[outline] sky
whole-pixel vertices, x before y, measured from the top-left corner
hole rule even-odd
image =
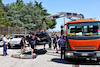
[[[49,13],[52,15],[57,14],[59,12],[72,12],[79,13],[83,14],[85,18],[93,18],[100,19],[100,0],[36,0],[38,2],[42,2],[43,7],[46,7],[44,8],[48,10],[48,14]],[[53,29],[53,31],[59,31],[62,29],[60,27],[63,23],[64,25],[64,17],[62,18],[60,18],[56,20],[57,22],[56,28]],[[2,0],[2,1],[4,4],[16,2],[16,0]],[[34,3],[35,0],[22,0],[25,2],[23,3],[29,3],[30,1]],[[70,21],[67,19],[65,19],[65,22]]]

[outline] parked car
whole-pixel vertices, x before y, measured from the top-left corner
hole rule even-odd
[[[8,48],[18,47],[22,46],[20,44],[21,40],[24,35],[27,36],[29,34],[14,34],[14,35],[10,41],[9,42]],[[28,44],[27,40],[26,42],[26,46]]]
[[[3,42],[1,37],[0,39],[0,47],[4,46],[3,45]]]

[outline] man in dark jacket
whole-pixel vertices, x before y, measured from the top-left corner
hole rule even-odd
[[[25,34],[24,36],[21,40],[20,45],[21,43],[21,52],[22,54],[24,50],[25,52],[25,48],[26,40],[25,38],[26,38]]]
[[[32,36],[31,43],[31,49],[32,47],[31,51],[31,55],[33,55],[34,49],[36,45],[36,40],[40,40],[39,41],[41,40],[36,36],[36,32],[34,32]]]

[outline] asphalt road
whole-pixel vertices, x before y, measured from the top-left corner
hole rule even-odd
[[[100,67],[99,63],[97,62],[81,62],[80,64],[79,61],[72,61],[61,60],[60,57],[60,50],[58,54],[56,53],[54,52],[56,52],[55,49],[50,50],[48,49],[48,45],[46,45],[46,47],[47,53],[45,54],[41,54],[36,57],[38,58],[32,59],[20,59],[11,57],[12,54],[20,54],[20,49],[8,49],[8,54],[10,54],[6,56],[2,56],[3,52],[3,47],[0,47],[0,67]],[[44,47],[42,46],[37,46],[37,49],[41,49]],[[27,50],[28,53],[30,50],[30,48],[29,47],[26,48]],[[79,62],[77,63],[75,62]]]

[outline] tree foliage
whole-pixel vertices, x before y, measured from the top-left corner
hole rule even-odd
[[[38,3],[39,2],[35,1],[35,7],[36,5],[38,9],[42,10],[41,15],[44,17],[48,16],[49,15],[51,14],[47,13],[47,9],[44,9],[43,5],[42,7],[42,2]],[[46,29],[52,28],[51,29],[55,28],[56,22],[56,20],[50,20],[45,22],[47,23],[44,25],[46,25]]]
[[[41,21],[43,17],[50,15],[51,14],[47,13],[47,9],[46,9],[42,6],[42,2],[38,3],[36,0],[35,3],[31,2],[30,2],[26,4],[22,1],[24,0],[16,0],[16,2],[14,3],[4,5],[2,2],[2,0],[0,0],[0,24],[7,25],[9,25],[13,27],[19,27],[28,29],[33,30],[41,29],[42,25],[41,27]],[[48,20],[50,21],[46,21],[46,27],[47,29],[51,28],[51,29],[55,28],[56,22],[55,20]]]

